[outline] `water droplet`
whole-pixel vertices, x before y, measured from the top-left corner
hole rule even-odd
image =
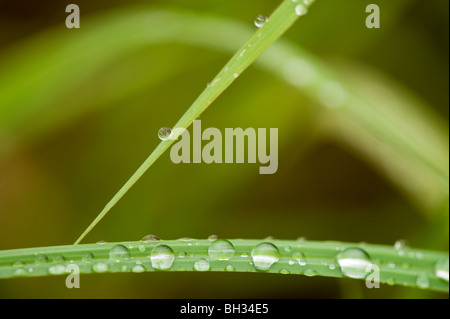
[[[254,23],[256,27],[261,28],[267,23],[269,19],[266,16],[262,15],[258,15],[255,20]]]
[[[209,241],[214,241],[220,238],[216,235],[210,235],[208,238]]]
[[[144,245],[140,245],[139,244],[138,249],[140,252],[144,252],[146,248],[145,247]]]
[[[61,264],[57,264],[52,266],[48,268],[50,274],[55,275],[63,274],[65,271],[65,266]]]
[[[235,270],[235,268],[231,265],[227,265],[225,269],[227,272],[234,272]]]
[[[151,242],[160,241],[160,239],[156,236],[151,234],[146,236],[141,239],[142,242]]]
[[[293,260],[289,260],[288,263],[290,266],[294,265],[295,263],[295,261]]]
[[[140,273],[145,272],[145,268],[141,265],[136,265],[132,268],[132,272],[136,273]]]
[[[110,259],[115,260],[122,260],[130,258],[130,254],[128,250],[125,246],[121,245],[116,245],[111,249],[109,253]]]
[[[219,239],[210,245],[210,246],[208,250],[208,255],[212,258],[218,260],[228,260],[233,257],[234,257],[235,251],[234,246],[227,240]]]
[[[343,87],[339,83],[335,82],[327,82],[320,86],[318,96],[320,101],[325,107],[332,108],[338,108],[342,106],[345,102],[347,98],[347,94]]]
[[[194,263],[194,269],[197,271],[206,271],[210,270],[210,265],[208,261],[204,259],[201,259]]]
[[[437,277],[449,282],[449,259],[447,256],[446,258],[442,258],[442,259],[438,261],[435,267],[435,273]]]
[[[297,251],[293,253],[292,256],[293,259],[297,260],[300,266],[305,266],[307,263],[305,257],[303,253],[299,251]]]
[[[292,248],[288,246],[286,246],[284,250],[287,252],[291,252],[292,250]]]
[[[404,249],[408,248],[408,244],[406,240],[397,240],[394,245],[395,249],[398,250]]]
[[[62,255],[56,255],[55,257],[54,255],[53,261],[56,263],[62,263],[66,260],[65,259]]]
[[[416,283],[418,287],[425,289],[429,288],[430,284],[429,278],[428,278],[427,274],[423,273],[418,276]]]
[[[337,255],[337,260],[341,268],[344,275],[351,278],[362,279],[366,278],[370,272],[372,265],[369,255],[361,249],[357,248],[350,248],[342,252]]]
[[[330,270],[335,270],[336,269],[336,265],[332,264],[330,264],[329,267]]]
[[[158,270],[167,270],[171,268],[174,261],[175,257],[173,250],[168,246],[164,245],[159,245],[154,248],[151,253],[150,260],[151,258],[152,267]]]
[[[13,263],[13,266],[16,267],[20,267],[24,266],[24,263],[21,261],[17,261]]]
[[[178,257],[181,258],[185,258],[186,256],[186,252],[182,251],[181,250],[178,254]]]
[[[107,242],[103,240],[99,241],[98,240],[97,244],[102,245],[107,244]]]
[[[159,139],[161,139],[163,141],[170,139],[172,135],[172,130],[170,128],[164,127],[159,130],[158,135]]]
[[[304,5],[300,4],[296,6],[295,11],[298,16],[303,16],[307,14],[308,12],[308,10]]]
[[[47,256],[43,254],[38,254],[35,261],[38,265],[39,264],[47,263],[49,261]]]
[[[316,276],[319,274],[313,269],[307,269],[304,273],[305,276],[312,277]]]
[[[307,238],[305,237],[301,237],[297,238],[297,241],[302,242],[308,241],[307,240]]]
[[[290,272],[288,270],[284,269],[283,269],[278,272],[281,274],[290,274]]]
[[[233,76],[234,78],[238,78],[239,77],[239,73],[234,73]]]
[[[395,279],[393,278],[389,278],[386,280],[386,284],[388,284],[390,286],[394,286],[395,284]]]
[[[82,260],[85,262],[91,262],[94,257],[94,255],[92,253],[88,252],[89,253],[85,253],[82,257]]]
[[[18,276],[25,275],[26,273],[26,271],[22,268],[17,269],[15,270],[14,275]]]
[[[102,262],[94,264],[92,268],[94,272],[99,273],[103,273],[107,271],[108,270],[108,266],[104,263],[100,263]]]
[[[280,256],[279,251],[277,247],[270,243],[261,243],[254,247],[251,253],[255,268],[261,271],[268,271],[273,264],[279,260]]]

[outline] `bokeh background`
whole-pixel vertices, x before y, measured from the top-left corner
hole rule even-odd
[[[7,249],[70,244],[76,239],[112,196],[158,144],[157,132],[160,127],[173,125],[232,55],[213,45],[193,45],[182,39],[164,41],[164,30],[173,20],[146,31],[162,38],[158,43],[124,40],[122,49],[107,45],[119,39],[133,39],[135,25],[128,28],[108,28],[125,16],[164,9],[188,15],[228,20],[254,31],[253,21],[258,14],[269,14],[279,5],[279,0],[254,0],[76,1],[81,10],[81,28],[68,30],[65,26],[67,1],[2,1],[0,5],[0,249]],[[253,65],[201,116],[203,127],[267,127],[279,127],[279,169],[275,175],[258,175],[258,164],[172,164],[167,152],[88,236],[84,242],[135,240],[152,233],[163,239],[187,237],[206,238],[213,233],[225,238],[264,238],[268,236],[283,239],[339,240],[393,245],[397,239],[406,239],[412,247],[448,251],[448,197],[410,194],[390,177],[379,165],[325,127],[320,106],[282,79]],[[348,78],[356,69],[367,78],[387,86],[401,96],[413,96],[421,101],[430,116],[422,118],[426,125],[448,131],[448,59],[449,1],[398,0],[394,1],[337,0],[318,0],[307,16],[301,18],[283,37],[311,54],[329,68]],[[81,289],[66,290],[63,277],[10,279],[0,281],[0,298],[357,298],[449,297],[441,294],[397,287],[367,290],[360,281],[264,274],[194,273],[146,273],[142,274],[112,274],[81,276]],[[381,8],[381,29],[371,31],[365,27],[365,6],[376,2]],[[91,63],[78,64],[80,57]],[[217,41],[226,41],[226,37],[217,36]],[[209,32],[220,34],[220,28]],[[240,34],[227,34],[239,39]]]

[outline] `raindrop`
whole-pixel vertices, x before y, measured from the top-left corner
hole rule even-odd
[[[305,266],[307,263],[305,257],[303,253],[299,251],[297,251],[293,253],[292,256],[293,259],[297,260],[300,266]]]
[[[39,264],[47,263],[49,261],[47,256],[43,254],[39,254],[36,258],[36,263]]]
[[[284,269],[283,269],[278,272],[281,274],[290,274],[290,272],[288,270]]]
[[[312,277],[316,276],[319,274],[313,269],[307,269],[304,273],[305,276]]]
[[[136,265],[132,268],[132,272],[136,273],[140,273],[145,272],[145,268],[141,265]]]
[[[208,261],[204,259],[201,259],[194,263],[194,269],[197,271],[206,271],[210,270],[210,265]]]
[[[233,257],[234,257],[235,251],[234,246],[227,240],[219,239],[210,245],[210,246],[208,250],[208,255],[212,258],[218,260],[228,260]]]
[[[408,244],[406,240],[397,240],[394,245],[395,249],[398,250],[404,249],[408,248]]]
[[[262,15],[258,15],[255,20],[254,23],[256,27],[261,28],[267,23],[269,19],[266,16]]]
[[[181,250],[178,254],[178,257],[181,258],[185,258],[186,256],[186,252],[182,251]]]
[[[92,253],[88,252],[89,253],[85,253],[82,257],[82,260],[85,262],[91,262],[94,257],[94,255]]]
[[[300,4],[296,6],[295,11],[298,16],[303,16],[307,14],[308,12],[308,10],[304,5]]]
[[[144,245],[140,245],[139,244],[138,249],[140,252],[144,252],[146,248],[145,247]]]
[[[99,241],[98,240],[97,244],[102,245],[107,244],[107,242],[103,240]]]
[[[341,268],[344,275],[351,278],[362,279],[366,278],[370,271],[372,264],[369,256],[366,252],[361,249],[357,248],[350,248],[342,252],[337,255],[337,260]]]
[[[239,77],[239,73],[234,73],[233,76],[234,78],[238,78]]]
[[[236,269],[231,265],[227,265],[225,269],[227,272],[234,272]]]
[[[446,258],[442,258],[442,259],[438,261],[435,267],[435,273],[437,277],[449,282],[449,259],[447,256]]]
[[[219,237],[216,235],[210,235],[208,238],[209,241],[214,241],[218,239]]]
[[[141,239],[142,242],[151,242],[160,241],[160,239],[156,236],[151,234],[146,236]]]
[[[255,268],[261,271],[268,271],[273,264],[279,260],[280,255],[279,251],[277,247],[270,243],[261,243],[253,248],[251,253]]]
[[[168,246],[164,245],[159,245],[154,248],[151,253],[150,260],[151,258],[152,267],[158,270],[167,270],[171,268],[174,261],[175,257],[173,250]]]
[[[115,260],[122,260],[130,258],[130,254],[128,250],[125,246],[121,245],[116,245],[111,249],[109,253],[110,259]]]
[[[172,130],[170,128],[164,127],[159,130],[158,135],[159,139],[161,139],[163,141],[170,139],[172,135]]]

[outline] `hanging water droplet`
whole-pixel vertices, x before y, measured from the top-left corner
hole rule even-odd
[[[343,275],[351,278],[362,279],[366,278],[370,272],[372,265],[369,255],[361,249],[357,248],[350,248],[342,252],[337,255],[337,259],[338,263],[342,270]]]
[[[208,238],[209,241],[214,241],[220,238],[216,235],[210,235]]]
[[[40,254],[36,256],[36,260],[34,261],[38,264],[40,264],[47,263],[49,261],[47,256],[43,254]]]
[[[168,246],[164,245],[159,245],[154,248],[151,253],[150,260],[151,258],[152,267],[158,270],[167,270],[171,268],[174,261],[175,257],[173,250]]]
[[[416,283],[418,287],[425,289],[429,288],[430,284],[429,278],[428,278],[427,274],[423,273],[418,276]]]
[[[210,264],[207,260],[203,259],[201,259],[194,263],[194,269],[197,271],[206,271],[210,270]]]
[[[270,243],[261,243],[254,247],[251,253],[255,268],[261,271],[268,271],[273,264],[279,260],[280,256],[279,251],[277,247]]]
[[[48,270],[50,274],[55,275],[63,274],[65,271],[65,266],[61,264],[57,264],[59,265],[54,265],[50,267],[49,268]]]
[[[158,135],[159,139],[161,139],[163,141],[170,139],[172,135],[172,130],[170,128],[164,127],[159,130]]]
[[[160,239],[156,236],[152,234],[146,236],[141,239],[142,242],[151,242],[160,241]]]
[[[302,4],[300,4],[296,6],[295,11],[298,16],[303,16],[307,14],[308,13],[308,9]]]
[[[140,273],[145,272],[145,268],[141,265],[137,264],[139,265],[135,265],[132,269],[132,272],[136,273]]]
[[[446,258],[442,258],[442,259],[438,261],[435,267],[435,274],[437,277],[449,282],[449,259],[447,256]]]
[[[230,264],[231,265],[227,265],[225,269],[227,272],[234,272],[236,269]]]
[[[210,245],[210,246],[208,250],[208,255],[212,258],[218,260],[227,260],[233,257],[234,257],[235,251],[234,246],[227,240],[219,239]]]
[[[88,252],[89,253],[85,253],[82,257],[82,260],[85,262],[91,262],[94,257],[94,255],[92,253]]]
[[[107,271],[108,270],[108,266],[104,263],[100,263],[102,262],[94,264],[92,268],[94,272],[99,273],[103,273]]]
[[[269,19],[266,16],[262,15],[258,15],[255,20],[254,23],[256,27],[261,28],[267,23]]]
[[[130,254],[128,250],[125,246],[121,245],[117,245],[112,248],[111,249],[109,253],[110,259],[115,260],[122,260],[130,258]]]

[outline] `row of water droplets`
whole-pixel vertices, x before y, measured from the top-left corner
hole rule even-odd
[[[244,252],[237,254],[235,246],[229,241],[213,235],[208,238],[211,243],[208,247],[207,256],[201,257],[192,255],[193,267],[194,271],[207,271],[211,269],[211,262],[224,261],[222,269],[226,271],[234,271],[240,265],[232,262],[250,260],[245,268],[248,272],[254,270],[264,272],[270,271],[275,264],[279,263],[279,272],[284,274],[295,273],[302,273],[308,276],[314,276],[318,274],[317,267],[310,266],[305,255],[301,250],[303,238],[299,239],[300,243],[295,246],[285,246],[281,253],[280,249],[274,244],[268,241],[264,241],[251,248],[250,255]],[[118,271],[130,271],[138,273],[146,271],[141,258],[135,262],[131,258],[130,249],[137,248],[139,252],[144,253],[148,247],[145,243],[160,242],[159,238],[152,234],[143,238],[140,244],[135,247],[130,244],[126,246],[121,244],[114,245],[109,252],[109,261],[95,261],[94,255],[89,252],[82,254],[82,263],[92,265],[92,271],[98,273],[118,270],[113,266],[127,260],[133,263],[122,263]],[[327,262],[328,270],[339,271],[344,276],[357,279],[364,279],[371,273],[373,262],[370,256],[364,249],[356,247],[346,249],[336,246],[335,262]],[[151,266],[154,270],[171,270],[176,259],[182,260],[188,256],[184,251],[176,252],[168,245],[162,243],[152,247],[151,252],[148,256]],[[52,257],[53,264],[48,268],[48,273],[56,275],[70,272],[66,265],[75,262],[67,259],[60,255]],[[445,257],[438,261],[435,266],[434,275],[445,282],[449,282],[449,258]],[[407,254],[412,258],[422,259],[423,255],[419,253],[408,252],[409,249],[404,241],[397,241],[394,246],[399,256]],[[22,276],[33,273],[33,268],[19,261],[13,264],[16,276]],[[430,285],[430,278],[428,273],[422,273],[417,276],[416,286],[427,289]],[[35,265],[45,265],[51,261],[45,254],[36,254]],[[179,240],[187,242],[187,246],[192,246],[192,239],[185,238]],[[395,284],[394,279],[388,279],[386,283]],[[398,266],[390,263],[389,268],[395,268]],[[97,245],[105,245],[107,242],[101,241]],[[176,270],[188,270],[184,268]],[[301,265],[302,270],[298,271]]]

